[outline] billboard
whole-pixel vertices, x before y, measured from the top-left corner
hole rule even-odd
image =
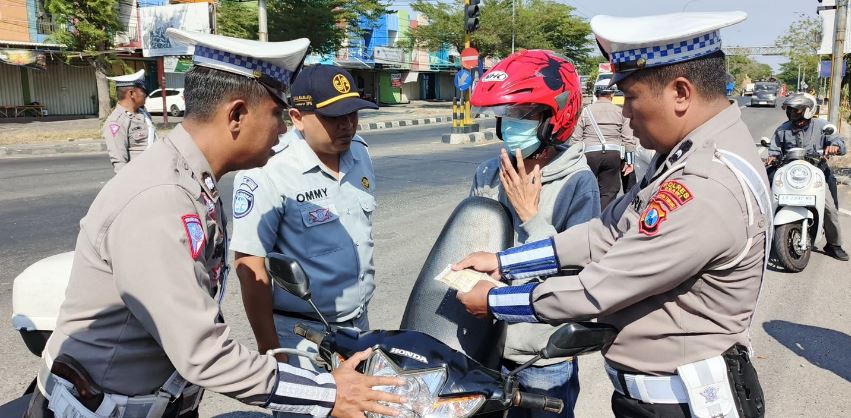
[[[166,35],[167,28],[175,28],[183,30],[207,33],[211,33],[210,20],[210,3],[189,3],[139,8],[142,30],[142,48],[144,57],[152,57],[174,55],[190,55],[194,52],[194,48],[181,44],[173,43]]]

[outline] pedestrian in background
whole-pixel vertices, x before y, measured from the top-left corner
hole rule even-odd
[[[612,103],[612,97],[616,90],[612,87],[595,90],[597,101],[585,107],[582,111],[577,126],[572,135],[570,143],[582,142],[585,146],[585,155],[592,172],[596,176],[599,189],[601,211],[605,209],[617,196],[623,185],[625,192],[635,183],[635,176],[629,177],[633,172],[633,162],[635,146],[635,139],[629,125],[629,120],[623,116],[622,108]]]
[[[106,119],[102,128],[102,135],[105,141],[115,174],[134,158],[147,149],[156,141],[156,132],[151,116],[144,107],[147,97],[147,93],[144,81],[145,70],[140,70],[133,74],[106,78],[115,82],[116,88],[116,94],[118,101],[114,110]]]

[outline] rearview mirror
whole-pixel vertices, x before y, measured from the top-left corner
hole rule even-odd
[[[765,147],[769,147],[770,145],[770,140],[766,137],[762,137],[760,141],[760,144]]]
[[[611,344],[618,332],[616,328],[607,324],[592,322],[577,322],[575,323],[569,323],[563,326],[550,336],[546,346],[540,354],[543,359],[574,356],[590,352],[602,350]]]
[[[835,125],[831,124],[827,124],[822,130],[822,133],[825,135],[832,135],[836,132],[836,128]]]
[[[266,255],[266,269],[269,275],[277,286],[285,290],[289,293],[302,299],[307,300],[311,298],[310,286],[309,279],[298,261],[294,258],[278,253],[270,253]]]

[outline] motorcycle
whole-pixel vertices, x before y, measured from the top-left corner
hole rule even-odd
[[[362,350],[373,348],[370,358],[359,366],[359,371],[367,375],[400,377],[405,383],[397,387],[378,387],[377,389],[407,397],[405,404],[390,406],[398,411],[400,417],[463,417],[504,411],[512,407],[538,409],[559,414],[564,406],[562,400],[518,390],[517,374],[540,359],[574,356],[603,349],[613,341],[617,331],[611,326],[594,322],[570,323],[559,328],[548,340],[545,347],[532,359],[504,375],[479,363],[473,359],[425,333],[409,330],[377,330],[364,332],[329,325],[312,301],[308,278],[297,260],[281,254],[266,254],[267,269],[276,286],[308,302],[325,325],[325,331],[316,331],[301,324],[295,326],[294,333],[318,345],[318,354],[289,349],[270,349],[269,354],[283,353],[304,356],[332,371],[347,358]],[[370,417],[380,416],[369,413]]]
[[[533,363],[525,364],[505,375],[498,372],[505,329],[504,323],[478,319],[468,314],[446,285],[433,279],[444,267],[473,251],[497,251],[510,246],[513,241],[513,227],[507,210],[496,201],[478,197],[463,200],[449,218],[434,245],[415,283],[399,330],[357,332],[327,325],[323,333],[299,326],[296,332],[320,346],[319,354],[287,349],[274,351],[307,357],[317,364],[333,370],[343,359],[367,348],[374,348],[372,356],[361,365],[360,371],[367,374],[404,376],[406,383],[402,388],[383,388],[406,395],[411,402],[401,408],[404,416],[465,417],[475,414],[498,413],[512,407],[535,408],[556,411],[563,407],[559,400],[518,391],[516,374]],[[32,353],[40,356],[55,324],[68,282],[74,253],[70,252],[46,258],[31,265],[15,279],[13,290],[13,324]],[[617,330],[606,324],[584,322],[566,324],[540,348],[539,358],[572,356],[605,349],[613,340]],[[308,280],[299,266],[281,254],[267,257],[267,268],[276,285],[300,297],[310,299]],[[22,397],[0,406],[0,416],[23,416],[35,386],[33,382]]]
[[[775,210],[774,215],[775,230],[773,244],[775,254],[780,264],[789,272],[799,272],[805,269],[810,258],[811,250],[815,243],[822,238],[825,202],[826,183],[824,174],[818,167],[825,159],[823,150],[810,150],[802,148],[789,148],[781,159],[776,160],[768,166],[769,170],[775,169],[771,187]],[[762,146],[769,146],[767,138],[762,138]]]

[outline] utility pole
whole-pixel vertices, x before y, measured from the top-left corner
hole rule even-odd
[[[266,0],[258,0],[258,30],[259,40],[264,42],[268,41],[267,24],[267,15]]]
[[[848,0],[837,0],[836,7],[835,29],[833,51],[831,67],[831,75],[829,111],[829,121],[839,127],[840,119],[840,105],[841,83],[843,75],[842,70],[844,58],[844,49],[846,26],[848,14]]]

